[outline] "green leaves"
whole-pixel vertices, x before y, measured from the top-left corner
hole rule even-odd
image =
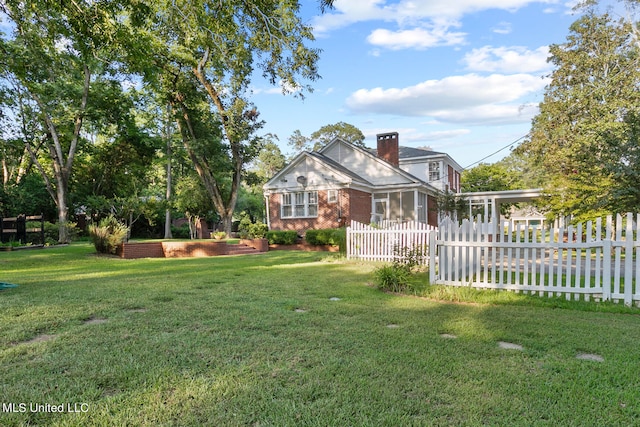
[[[638,185],[628,179],[638,167],[637,141],[638,113],[640,109],[638,47],[633,40],[631,26],[622,21],[615,21],[609,14],[598,15],[591,11],[575,22],[565,43],[551,46],[551,62],[556,65],[539,114],[534,120],[530,139],[520,150],[542,167],[546,176],[546,192],[551,195],[547,205],[555,215],[571,214],[576,218],[587,219],[602,213],[634,211],[640,209],[640,199],[628,196],[627,187]]]

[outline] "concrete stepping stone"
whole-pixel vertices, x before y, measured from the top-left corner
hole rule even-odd
[[[605,360],[602,356],[595,354],[584,353],[580,353],[576,355],[576,358],[580,360],[586,360],[591,361],[602,362]]]
[[[506,342],[502,341],[499,341],[498,344],[499,347],[503,349],[505,349],[523,351],[523,347],[520,345],[513,343]]]
[[[441,337],[447,339],[457,339],[457,336],[453,334],[445,333],[440,334]]]

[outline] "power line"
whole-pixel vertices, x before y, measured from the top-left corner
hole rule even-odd
[[[512,146],[519,142],[530,135],[530,133],[527,133],[505,146],[490,154],[471,164],[464,168],[462,170],[466,170],[473,166],[478,164],[487,159]]]

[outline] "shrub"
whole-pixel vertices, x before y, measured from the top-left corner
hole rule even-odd
[[[179,227],[171,226],[171,229],[172,237],[178,239],[186,239],[190,238],[190,232],[189,225],[187,224],[183,224],[183,225]]]
[[[290,231],[269,231],[264,235],[268,240],[269,244],[274,244],[291,245],[296,243],[298,239],[297,233],[294,229]]]
[[[328,245],[339,246],[341,252],[346,252],[346,228],[334,228],[330,229],[308,230],[305,235],[306,242],[312,245]]]
[[[109,216],[101,220],[98,225],[92,224],[88,227],[88,230],[97,252],[115,254],[118,246],[125,241],[129,230],[126,226],[118,221],[113,215],[109,215]]]
[[[409,281],[411,277],[411,270],[405,266],[396,264],[388,265],[379,268],[374,271],[376,286],[377,284],[378,289],[389,292],[404,292],[409,286]]]
[[[404,292],[410,288],[410,280],[415,271],[426,257],[426,252],[425,248],[421,246],[409,247],[402,247],[396,246],[394,249],[394,260],[392,264],[378,268],[374,271],[375,281],[378,288],[385,291],[392,292]]]
[[[249,225],[248,230],[248,238],[253,239],[260,239],[264,238],[268,230],[268,228],[266,224],[262,223],[254,223]],[[296,235],[297,237],[297,232]]]

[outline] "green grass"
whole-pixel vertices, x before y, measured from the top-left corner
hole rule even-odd
[[[322,253],[273,251],[261,256],[126,260],[95,255],[87,243],[62,248],[0,253],[0,281],[20,285],[0,292],[0,404],[27,404],[25,413],[0,412],[1,426],[43,425],[60,426],[362,426],[457,425],[624,426],[640,424],[640,317],[634,312],[610,313],[549,307],[519,302],[456,304],[382,293],[371,286],[373,266],[336,259]],[[29,412],[29,404],[85,404],[86,413]],[[575,359],[580,352],[602,355],[604,362]],[[499,340],[519,344],[524,351],[499,349]],[[28,341],[44,334],[53,338],[37,342]]]

